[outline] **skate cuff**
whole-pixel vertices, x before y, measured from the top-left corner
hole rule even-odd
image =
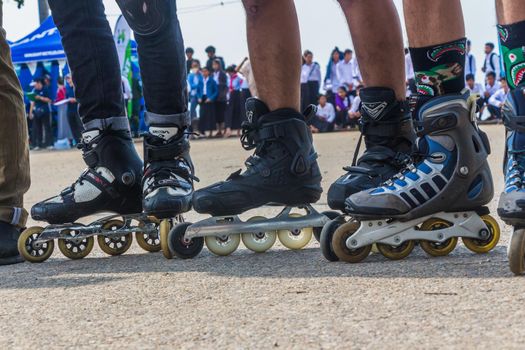
[[[422,121],[414,121],[414,124],[417,136],[421,137],[427,135],[440,131],[450,130],[456,127],[458,123],[457,117],[453,114],[445,114],[434,117],[426,118]]]
[[[187,138],[183,137],[182,139],[177,141],[171,142],[167,144],[158,146],[150,146],[147,141],[147,138],[144,139],[144,154],[145,162],[149,163],[153,161],[169,161],[182,156],[184,153],[188,152],[190,148],[190,144]]]
[[[112,117],[101,119],[95,119],[88,122],[84,124],[85,130],[95,129],[104,130],[108,130],[108,129],[112,130],[119,131],[123,130],[128,131],[130,130],[128,116],[121,116],[119,117]]]
[[[364,118],[362,118],[359,125],[361,133],[365,136],[372,136],[385,137],[390,138],[399,136],[404,134],[403,129],[412,127],[410,120],[405,120],[377,121],[367,120]]]
[[[521,116],[507,115],[507,113],[503,113],[503,121],[505,126],[510,130],[514,131],[525,132],[525,116]]]
[[[145,115],[146,124],[149,126],[163,126],[174,125],[178,127],[183,127],[187,126],[191,124],[191,117],[189,111],[177,114],[163,115],[150,112],[147,111]]]

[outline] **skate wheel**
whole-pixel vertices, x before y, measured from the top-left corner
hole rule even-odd
[[[304,228],[300,230],[279,230],[278,235],[279,241],[287,248],[293,250],[298,250],[304,248],[310,241],[312,237],[313,233],[313,228],[309,227],[310,228]],[[288,216],[297,218],[303,216],[297,213],[293,213]]]
[[[411,240],[404,242],[398,246],[393,246],[386,244],[377,243],[376,245],[379,252],[385,257],[391,260],[400,260],[405,258],[409,256],[415,246],[415,242]]]
[[[277,238],[277,231],[270,231],[269,232],[247,233],[241,234],[242,241],[246,248],[254,252],[259,253],[263,253],[270,249],[274,245]],[[262,216],[256,216],[249,219],[248,222],[266,220],[266,218]]]
[[[335,253],[332,245],[333,237],[335,232],[345,221],[341,219],[335,219],[330,221],[324,225],[321,232],[320,239],[321,251],[323,255],[327,260],[332,262],[339,261],[339,259]]]
[[[357,263],[362,261],[369,255],[372,248],[372,245],[365,246],[357,249],[351,249],[347,247],[346,243],[347,239],[355,233],[358,229],[361,224],[357,221],[352,221],[342,225],[336,229],[333,236],[332,243],[333,250],[335,254],[339,259],[339,260],[351,263]]]
[[[456,246],[458,241],[458,237],[452,237],[441,243],[430,241],[423,240],[419,241],[421,248],[429,255],[435,257],[447,256],[454,250]],[[443,229],[447,228],[452,225],[447,221],[435,218],[430,219],[425,221],[421,226],[421,231],[431,231]]]
[[[508,257],[510,270],[516,275],[521,275],[525,270],[525,229],[515,229],[511,236],[509,245],[508,250]]]
[[[221,256],[227,256],[233,253],[238,247],[241,239],[239,234],[232,234],[234,235],[222,236],[205,236],[205,242],[207,247],[210,251],[216,255]]]
[[[154,233],[136,232],[135,236],[137,244],[144,250],[148,252],[157,252],[161,250],[160,236],[159,231],[160,221],[155,219],[150,222],[155,224],[158,232]],[[141,228],[145,227],[146,223],[144,222],[140,222],[139,227]]]
[[[487,226],[489,230],[489,235],[487,239],[483,239],[461,238],[466,247],[473,252],[480,254],[487,253],[495,247],[499,241],[500,237],[500,229],[498,223],[491,215],[485,215],[480,217]]]
[[[19,252],[24,259],[32,263],[40,263],[45,261],[52,255],[54,248],[54,241],[52,240],[42,243],[37,244],[35,242],[39,237],[44,230],[44,228],[40,227],[32,227],[23,231],[19,238],[18,243],[18,248]]]
[[[334,220],[341,215],[338,212],[334,211],[326,211],[322,212],[322,215],[326,216],[328,219],[333,220]],[[313,234],[315,239],[319,242],[320,242],[320,237],[324,226],[322,227],[314,227],[313,230]]]
[[[133,237],[131,233],[119,236],[112,236],[98,235],[97,240],[100,248],[107,254],[112,256],[116,256],[120,255],[124,253],[130,248],[132,243]],[[119,229],[125,225],[123,221],[119,220],[110,220],[102,226],[103,230],[113,231]]]
[[[94,246],[94,237],[76,238],[74,237],[78,235],[78,232],[70,230],[64,230],[62,233],[62,235],[66,236],[58,240],[58,247],[64,256],[70,259],[75,260],[82,259],[89,255],[92,250]]]
[[[169,250],[177,257],[183,259],[190,259],[195,257],[201,252],[204,245],[204,239],[201,237],[196,237],[190,240],[185,238],[185,234],[188,227],[192,225],[190,222],[185,222],[174,226],[170,231],[168,237]]]
[[[169,236],[171,228],[171,223],[169,219],[163,219],[160,224],[159,227],[159,233],[161,250],[163,254],[163,256],[167,259],[173,259],[174,256],[169,246]]]

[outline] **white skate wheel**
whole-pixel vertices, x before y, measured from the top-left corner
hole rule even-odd
[[[298,230],[279,230],[278,235],[280,242],[287,248],[293,250],[298,250],[304,248],[310,241],[312,237],[313,233],[313,227],[309,227]],[[293,213],[288,216],[297,218],[303,216],[297,213]]]
[[[205,241],[206,245],[210,251],[216,255],[221,256],[226,256],[231,254],[238,248],[241,239],[239,234],[233,234],[235,235],[223,236],[206,236]]]
[[[270,231],[268,232],[248,233],[244,233],[241,235],[242,241],[246,248],[252,251],[257,253],[261,253],[265,252],[271,248],[274,244],[277,238],[277,231]],[[266,218],[262,216],[256,216],[249,219],[248,222],[266,220]]]

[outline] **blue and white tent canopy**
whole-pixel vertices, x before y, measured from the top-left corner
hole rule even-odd
[[[12,58],[14,64],[57,60],[65,60],[65,54],[61,42],[61,37],[57,29],[51,16],[44,21],[40,27],[25,37],[11,44]]]

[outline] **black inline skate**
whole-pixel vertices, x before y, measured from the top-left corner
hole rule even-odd
[[[271,112],[262,101],[252,98],[247,101],[246,105],[248,121],[243,124],[242,145],[246,150],[255,150],[245,163],[248,170],[234,172],[227,180],[196,191],[193,197],[193,206],[197,212],[213,215],[212,217],[194,224],[186,223],[174,227],[170,233],[169,240],[170,250],[177,256],[183,258],[191,258],[199,254],[205,240],[209,250],[218,255],[229,255],[238,248],[241,238],[248,249],[258,252],[264,252],[273,245],[277,236],[286,247],[293,249],[299,249],[305,246],[311,239],[313,227],[322,227],[328,218],[314,210],[310,204],[316,202],[320,197],[322,190],[320,185],[321,175],[317,162],[317,156],[312,144],[312,136],[304,116],[292,109],[282,109]],[[286,206],[279,215],[272,219],[256,217],[244,222],[236,215],[269,204]],[[305,210],[308,215],[304,216],[292,212],[293,207]],[[315,109],[309,109],[305,114],[311,113]]]
[[[25,259],[31,262],[43,262],[51,256],[54,248],[54,239],[58,239],[58,245],[62,253],[67,257],[73,259],[83,258],[90,253],[94,245],[94,236],[98,235],[97,240],[102,250],[111,255],[120,255],[129,249],[132,241],[132,233],[135,232],[139,245],[150,252],[160,250],[157,228],[158,221],[142,214],[141,194],[142,162],[135,149],[128,130],[101,130],[95,129],[85,131],[78,148],[82,150],[84,160],[88,167],[73,184],[56,196],[35,204],[31,210],[32,219],[47,222],[51,225],[44,227],[32,227],[23,232],[18,243],[19,251]],[[86,225],[75,222],[80,218],[103,212],[114,213],[114,214]]]
[[[353,161],[351,166],[343,168],[347,173],[340,177],[336,182],[332,184],[328,192],[328,204],[330,208],[345,212],[345,200],[351,195],[358,192],[376,187],[400,171],[410,160],[410,156],[415,138],[411,114],[406,101],[397,101],[394,90],[387,88],[371,87],[361,89],[360,96],[362,102],[360,110],[362,115],[360,123],[361,136],[355,151]],[[335,229],[346,221],[345,216],[336,215],[331,217],[332,221],[326,224],[321,233],[319,240],[325,242],[322,246],[322,254],[330,261],[338,260],[330,246]],[[366,146],[365,151],[358,160],[360,146],[363,138]]]

